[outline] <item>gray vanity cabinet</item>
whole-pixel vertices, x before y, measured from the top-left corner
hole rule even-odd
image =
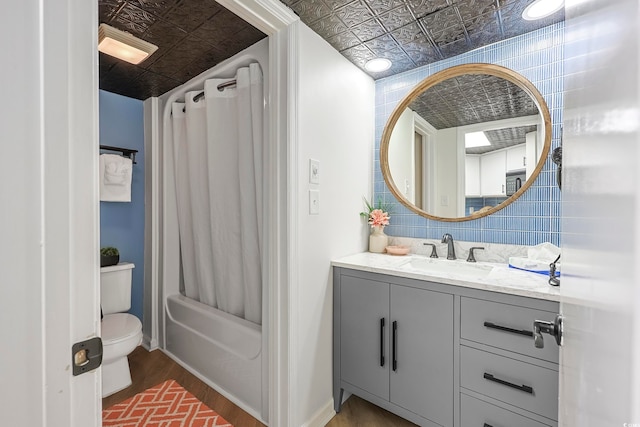
[[[339,413],[344,391],[354,394],[417,424],[429,427],[558,427],[558,347],[552,339],[545,339],[544,348],[535,348],[532,330],[534,320],[553,321],[560,308],[557,302],[465,287],[412,279],[334,266],[334,379],[333,386],[335,410]]]
[[[341,303],[340,357],[341,364],[342,380],[366,391],[385,400],[389,400],[389,372],[388,368],[390,359],[388,346],[389,340],[389,283],[361,279],[356,277],[344,276],[340,291]]]
[[[349,391],[421,425],[428,426],[453,426],[453,377],[454,361],[453,310],[454,298],[451,294],[376,280],[365,273],[353,275],[348,270],[334,269],[344,274],[337,274],[334,289],[334,387],[335,409],[339,413],[343,390]]]
[[[392,344],[392,356],[390,376],[390,401],[395,404],[443,426],[451,426],[453,419],[453,347],[453,295],[405,286],[391,285],[391,296]],[[396,354],[394,365],[393,354],[393,326],[394,322],[396,326],[395,340]]]

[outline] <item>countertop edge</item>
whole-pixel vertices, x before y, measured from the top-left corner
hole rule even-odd
[[[331,260],[331,266],[355,270],[388,275],[398,277],[419,280],[431,281],[448,285],[494,292],[556,302],[560,302],[560,293],[557,288],[553,288],[547,284],[549,292],[543,292],[536,289],[524,289],[516,287],[512,287],[501,284],[491,283],[491,280],[471,279],[445,277],[438,275],[433,275],[426,273],[420,273],[392,268],[388,266],[374,266],[341,259]],[[539,279],[534,276],[531,279],[541,283],[545,280],[544,275]],[[518,272],[513,275],[523,274],[530,275],[535,273]],[[380,255],[388,257],[390,255]],[[517,280],[518,276],[513,279]]]

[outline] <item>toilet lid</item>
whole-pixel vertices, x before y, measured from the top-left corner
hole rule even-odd
[[[105,315],[102,321],[101,331],[102,329],[101,337],[104,345],[111,344],[127,339],[141,332],[142,325],[139,319],[133,315],[125,313],[117,313],[113,314]]]

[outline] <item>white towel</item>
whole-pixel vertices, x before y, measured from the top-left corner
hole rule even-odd
[[[132,161],[128,158],[119,155],[109,154],[101,154],[99,163],[100,175],[100,201],[123,202],[131,202]]]

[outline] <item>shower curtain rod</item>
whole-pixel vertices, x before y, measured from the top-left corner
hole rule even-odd
[[[237,82],[235,79],[219,84],[217,87],[218,90],[221,91],[228,87],[235,86]],[[193,97],[193,102],[197,102],[201,99],[205,96],[204,90]]]
[[[136,154],[138,150],[124,148],[112,146],[103,145],[99,145],[101,150],[113,151],[122,153],[123,156],[126,157],[130,158],[132,160],[132,164],[136,164],[136,159],[135,161]]]

